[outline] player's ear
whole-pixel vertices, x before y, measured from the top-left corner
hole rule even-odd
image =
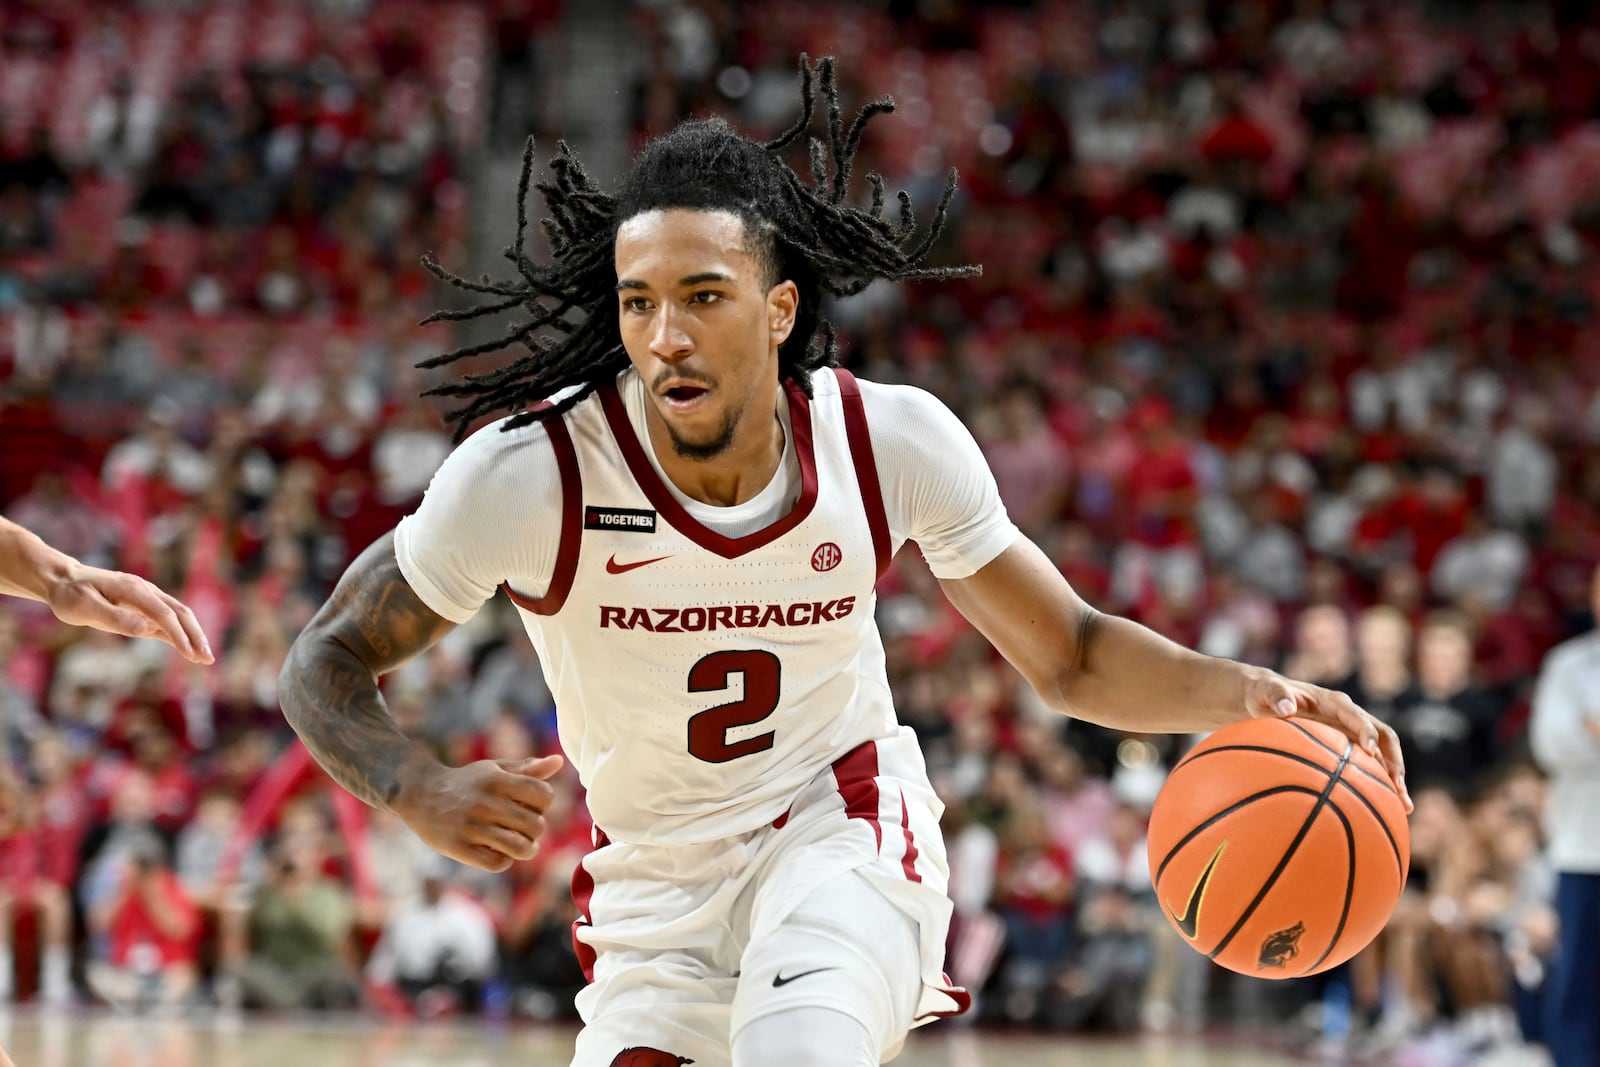
[[[777,283],[768,291],[768,305],[769,331],[773,343],[778,346],[786,340],[793,329],[798,308],[799,298],[798,290],[794,282],[786,279]]]

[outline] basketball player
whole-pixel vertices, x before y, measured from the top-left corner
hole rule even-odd
[[[512,250],[521,284],[458,283],[532,315],[509,336],[532,351],[503,371],[443,388],[468,400],[458,426],[499,409],[515,414],[473,435],[445,461],[418,510],[356,560],[290,653],[280,683],[285,714],[318,760],[352,793],[395,812],[442,854],[495,871],[534,853],[561,757],[445,767],[395,728],[376,679],[435,642],[501,589],[518,608],[557,698],[560,741],[586,787],[596,847],[575,873],[577,952],[589,976],[573,1067],[875,1065],[896,1054],[911,1027],[968,1006],[940,971],[950,909],[937,803],[912,731],[896,724],[873,614],[873,586],[902,542],[914,539],[951,599],[1056,709],[1122,730],[1202,732],[1248,716],[1297,713],[1330,721],[1402,771],[1394,735],[1340,695],[1263,670],[1193,654],[1128,621],[1094,613],[1007,518],[978,448],[954,416],[926,392],[860,381],[836,367],[821,295],[856,292],[870,282],[970,273],[920,265],[942,226],[953,173],[929,233],[918,241],[908,200],[897,223],[882,218],[883,184],[874,174],[871,211],[846,205],[852,155],[865,121],[891,105],[871,104],[845,129],[829,62],[803,67],[802,118],[774,143],[756,144],[717,120],[684,124],[644,148],[614,197],[599,190],[563,146],[544,192],[554,265],[535,265],[521,252],[525,214]],[[813,144],[813,183],[802,181],[777,155],[810,125],[816,77],[830,113],[826,142]],[[432,364],[499,347],[504,340],[451,353]]]
[[[184,658],[199,664],[211,664],[214,659],[206,638],[191,610],[177,599],[135,575],[87,566],[44,543],[37,535],[0,516],[0,593],[21,596],[47,604],[61,621],[134,637],[151,637],[172,645]]]

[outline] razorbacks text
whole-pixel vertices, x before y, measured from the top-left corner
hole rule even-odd
[[[828,601],[804,601],[785,604],[744,604],[681,608],[634,608],[600,605],[600,627],[627,630],[642,630],[659,633],[704,632],[734,629],[758,629],[775,626],[800,627],[835,621],[849,616],[856,605],[856,596],[850,596]]]

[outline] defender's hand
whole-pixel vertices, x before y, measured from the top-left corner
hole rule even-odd
[[[522,760],[484,760],[458,767],[435,768],[406,786],[391,808],[422,840],[446,857],[492,872],[505,871],[513,861],[532,858],[545,827],[543,813],[553,800],[554,790],[547,780],[559,771],[565,761],[558,755]]]
[[[213,656],[206,638],[191,609],[150,582],[133,574],[77,565],[46,587],[44,600],[59,620],[132,637],[151,637],[172,645],[185,658],[197,664],[212,664]]]
[[[1406,787],[1404,759],[1398,738],[1393,729],[1358,706],[1345,694],[1307,683],[1289,679],[1270,671],[1263,671],[1249,683],[1246,700],[1247,710],[1252,717],[1282,717],[1298,715],[1317,720],[1337,728],[1385,766],[1408,814],[1415,808]]]

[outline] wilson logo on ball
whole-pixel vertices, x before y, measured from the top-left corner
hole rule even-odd
[[[811,558],[811,564],[816,571],[821,572],[830,571],[839,565],[842,560],[842,552],[837,544],[830,542],[826,542],[817,547]]]

